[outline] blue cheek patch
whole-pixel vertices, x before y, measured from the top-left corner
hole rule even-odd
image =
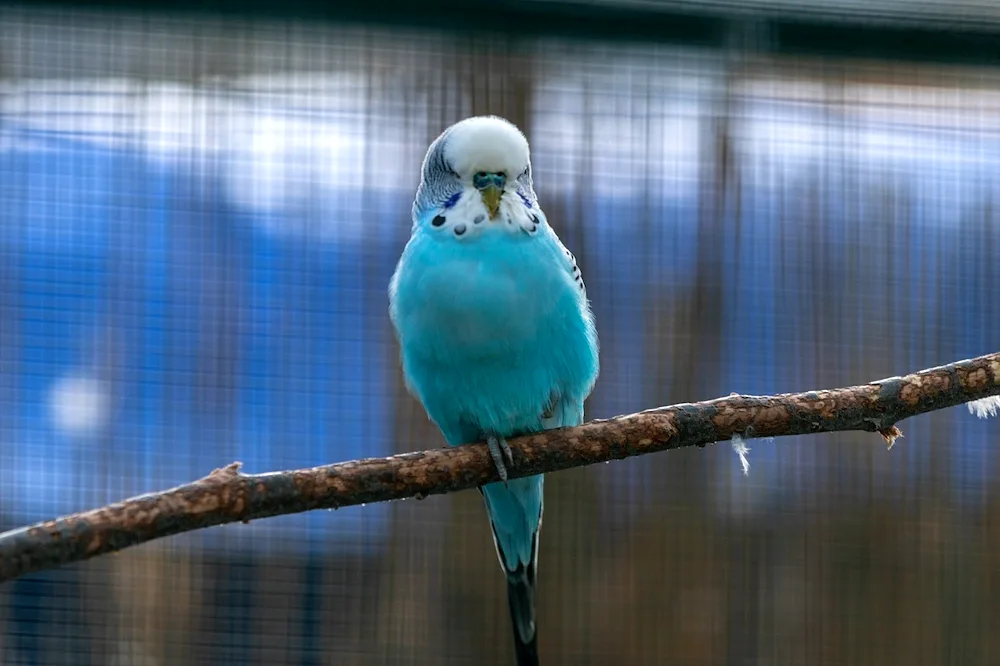
[[[527,208],[530,209],[532,208],[532,204],[529,198],[521,192],[518,192],[519,195],[522,201]]]
[[[450,197],[444,202],[443,206],[445,209],[449,209],[455,206],[461,198],[462,194],[461,192],[457,192]]]

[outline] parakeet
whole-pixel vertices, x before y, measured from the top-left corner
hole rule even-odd
[[[471,117],[447,128],[428,148],[412,210],[413,230],[389,285],[390,315],[400,344],[402,366],[407,386],[452,446],[485,440],[502,481],[481,487],[491,525],[497,555],[505,574],[518,666],[538,665],[535,595],[539,538],[543,509],[543,476],[507,480],[507,466],[514,464],[506,439],[547,429],[582,424],[584,399],[590,394],[599,372],[598,337],[581,273],[573,254],[563,246],[538,204],[533,185],[528,142],[519,129],[503,118]]]

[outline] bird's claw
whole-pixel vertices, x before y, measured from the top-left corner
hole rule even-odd
[[[512,452],[509,445],[503,437],[489,434],[486,439],[489,451],[501,480],[506,484],[508,477],[507,470],[504,461],[504,457],[509,464],[513,464]]]
[[[507,441],[503,438],[499,438],[500,447],[506,459],[507,463],[513,466],[513,458],[512,451]]]

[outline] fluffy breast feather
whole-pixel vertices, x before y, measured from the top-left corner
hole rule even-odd
[[[417,234],[410,241],[391,284],[391,313],[401,342],[403,366],[409,385],[438,425],[447,430],[447,421],[465,418],[469,414],[500,433],[541,429],[540,418],[553,392],[577,396],[581,402],[591,389],[597,373],[596,334],[587,302],[558,241],[550,230],[551,238],[503,235],[485,235],[475,243],[440,242],[435,238]]]

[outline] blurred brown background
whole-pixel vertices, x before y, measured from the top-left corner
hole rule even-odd
[[[855,384],[1000,349],[1000,71],[974,57],[995,19],[989,6],[966,3],[981,23],[970,39],[865,32],[822,55],[779,48],[813,41],[823,51],[849,29],[791,31],[782,21],[729,22],[725,5],[712,17],[642,19],[633,4],[591,15],[569,4],[534,20],[524,5],[496,12],[501,31],[416,16],[412,25],[310,18],[0,7],[0,530],[187,481],[237,458],[258,472],[438,446],[443,440],[403,388],[387,314],[386,283],[409,232],[409,209],[425,147],[447,125],[471,114],[500,113],[521,126],[530,138],[540,203],[585,273],[602,340],[602,374],[587,414],[597,418],[734,392],[763,394]],[[995,482],[1000,426],[958,408],[910,420],[891,454],[869,433],[752,441],[748,478],[727,444],[559,473],[549,479],[540,563],[540,650],[546,664],[991,664],[1000,659],[1000,497]],[[279,519],[182,536],[0,586],[0,664],[344,664],[512,664],[506,600],[480,497],[470,493]],[[909,12],[907,28],[970,29],[939,22],[951,5],[928,2]],[[872,4],[889,24],[908,11],[885,0]],[[830,17],[857,18],[864,7],[822,4]]]

